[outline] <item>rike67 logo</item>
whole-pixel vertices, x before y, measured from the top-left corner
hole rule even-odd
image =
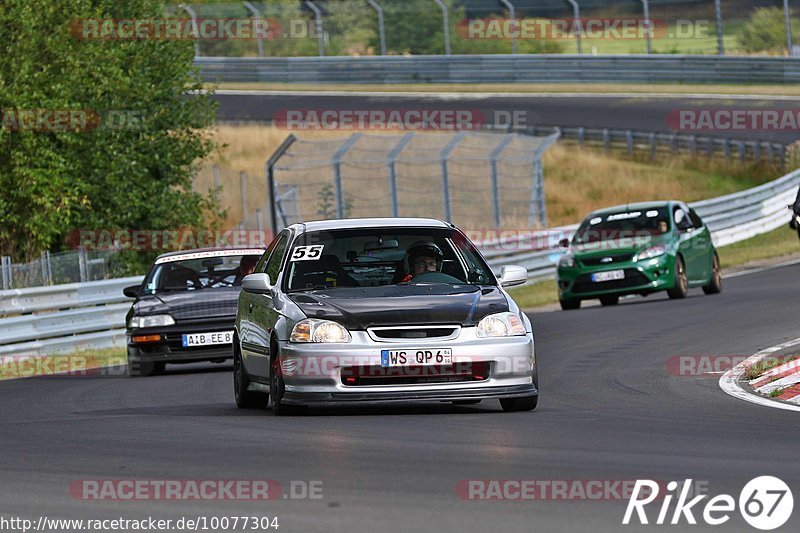
[[[648,517],[645,507],[657,499],[661,500],[661,506],[654,523],[660,525],[666,524],[677,525],[684,520],[691,525],[697,524],[695,513],[700,514],[707,525],[722,525],[729,521],[732,513],[736,510],[737,502],[732,495],[723,494],[712,497],[701,506],[701,502],[709,496],[702,494],[689,499],[689,490],[692,485],[691,480],[687,480],[682,484],[672,481],[666,485],[666,494],[659,494],[660,483],[650,480],[637,480],[622,521],[623,525],[631,524],[634,516],[642,526],[651,523],[652,515]],[[749,481],[739,494],[738,507],[742,518],[751,526],[760,530],[773,530],[785,524],[791,516],[793,508],[793,497],[790,488],[781,479],[771,476],[760,476]],[[670,517],[670,505],[676,495],[677,501]]]

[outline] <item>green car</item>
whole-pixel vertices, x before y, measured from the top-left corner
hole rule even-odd
[[[684,298],[691,287],[701,287],[706,294],[720,293],[722,286],[719,258],[712,241],[710,231],[695,211],[681,201],[639,203],[614,207],[593,212],[581,223],[570,242],[565,238],[560,245],[569,249],[560,259],[557,270],[557,282],[561,307],[565,310],[579,308],[582,300],[599,298],[603,305],[616,305],[621,295],[636,294],[645,295],[666,289],[670,298]]]

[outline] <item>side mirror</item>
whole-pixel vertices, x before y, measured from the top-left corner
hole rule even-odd
[[[124,296],[131,298],[135,298],[138,297],[140,289],[140,285],[132,285],[134,286],[129,286],[124,288],[123,291]]]
[[[528,280],[528,273],[526,268],[516,265],[509,265],[501,267],[500,277],[499,281],[502,287],[510,287],[525,284]]]
[[[569,241],[567,238],[563,238],[558,243],[560,247],[564,248],[568,248],[569,246]]]
[[[269,275],[265,273],[254,273],[244,277],[242,281],[242,287],[244,291],[259,294],[272,294],[273,287],[270,281]]]

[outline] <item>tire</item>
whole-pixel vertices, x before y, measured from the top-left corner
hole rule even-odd
[[[677,256],[675,262],[674,269],[674,284],[673,288],[667,291],[670,299],[680,299],[685,298],[688,292],[688,280],[684,261],[681,256]]]
[[[704,293],[708,295],[721,293],[722,289],[722,279],[718,255],[715,251],[712,260],[712,274],[710,282],[702,287]]]
[[[155,363],[150,361],[132,360],[129,354],[128,358],[127,369],[128,376],[133,377],[147,377],[154,373],[155,367]]]
[[[266,407],[268,398],[266,394],[260,392],[248,390],[250,382],[249,376],[244,367],[240,351],[236,345],[239,341],[234,338],[234,355],[233,359],[234,363],[233,375],[234,395],[235,402],[238,408],[243,409],[249,408]]]
[[[271,361],[270,384],[270,393],[272,410],[274,415],[279,416],[289,416],[301,413],[305,410],[305,406],[288,405],[282,402],[285,394],[285,386],[279,362],[279,354],[276,346],[273,345],[271,350],[272,354]]]
[[[580,308],[581,304],[581,300],[575,299],[559,299],[560,307],[561,305],[562,310],[575,310]]]
[[[537,406],[538,402],[538,394],[537,396],[533,396],[518,398],[504,398],[500,399],[502,409],[507,412],[530,411],[534,410]]]
[[[610,295],[606,296],[601,296],[600,299],[601,305],[606,306],[610,306],[617,305],[619,301],[619,296],[615,295]]]

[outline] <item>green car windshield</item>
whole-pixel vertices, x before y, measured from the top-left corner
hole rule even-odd
[[[593,215],[584,220],[576,232],[573,242],[577,244],[585,244],[615,240],[648,238],[666,233],[670,226],[670,219],[667,206],[658,208],[623,211]]]

